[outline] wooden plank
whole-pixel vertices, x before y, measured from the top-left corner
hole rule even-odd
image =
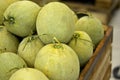
[[[107,71],[106,72],[104,76],[103,80],[109,80],[111,76],[111,68],[112,64],[110,64]]]
[[[107,70],[110,63],[111,63],[110,58],[110,50],[106,51],[108,52],[104,52],[104,55],[103,55],[98,63],[94,69],[93,73],[91,73],[90,80],[103,80],[103,78],[105,74],[105,73]]]
[[[105,65],[101,71],[105,70],[105,72],[100,80],[103,80],[105,76],[106,75],[110,75],[112,73],[106,73],[109,68],[110,63],[111,65],[110,57],[111,56],[109,56],[105,64],[107,64],[107,69]],[[108,79],[110,79],[110,76],[107,76]]]
[[[108,27],[108,28],[103,39],[101,41],[94,52],[92,57],[91,57],[89,61],[84,68],[81,73],[80,76],[79,80],[89,80],[91,73],[93,73],[93,71],[95,67],[97,64],[97,63],[102,55],[105,49],[107,44],[108,44],[109,40],[111,40],[113,33],[113,28],[112,27]]]
[[[99,80],[97,79],[102,80],[107,69],[109,64],[111,63],[110,59],[111,47],[111,41],[109,41],[108,46],[107,44],[106,48],[98,62],[93,71],[93,73],[91,73],[91,74],[90,78],[91,76],[90,80]]]

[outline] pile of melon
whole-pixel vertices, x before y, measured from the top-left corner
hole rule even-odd
[[[25,0],[0,0],[0,80],[78,80],[81,70],[87,63],[93,54],[93,51],[104,36],[104,31],[103,26],[100,20],[91,15],[84,16],[80,18],[78,18],[74,11],[71,9],[65,4],[61,2],[50,2],[46,4],[42,7],[34,2]]]

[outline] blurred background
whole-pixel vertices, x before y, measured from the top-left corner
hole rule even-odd
[[[119,76],[120,74],[120,44],[119,46],[120,41],[119,43],[120,38],[119,33],[120,35],[120,0],[32,0],[35,2],[41,5],[42,6],[48,3],[49,2],[53,1],[57,1],[64,2],[66,4],[77,13],[79,13],[79,11],[84,10],[90,11],[93,15],[100,19],[102,23],[108,26],[112,26],[113,28],[113,35],[112,50],[112,61],[111,76],[110,80],[120,80],[120,79],[118,79],[113,76],[113,72],[114,68],[117,68],[115,67],[119,66]]]
[[[108,24],[112,26],[113,26],[113,38],[112,49],[112,74],[113,72],[113,69],[114,71],[117,66],[119,67],[119,79],[114,78],[113,74],[112,75],[111,73],[111,79],[109,80],[120,80],[120,52],[119,54],[120,50],[120,44],[119,46],[120,40],[119,42],[120,38],[120,35],[119,37],[120,31],[120,8],[118,8],[114,13],[113,15],[112,13],[112,18],[111,18],[109,23]]]

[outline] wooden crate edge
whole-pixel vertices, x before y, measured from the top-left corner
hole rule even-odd
[[[93,54],[93,55],[90,59],[88,63],[86,65],[82,71],[80,75],[79,80],[87,80],[87,79],[92,72],[94,68],[97,63],[97,62],[99,59],[106,46],[107,42],[108,44],[108,40],[109,40],[114,37],[112,37],[113,35],[113,27],[109,26],[108,27],[104,37],[99,44],[96,49],[94,53]]]

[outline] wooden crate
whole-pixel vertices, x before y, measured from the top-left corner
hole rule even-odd
[[[112,58],[111,59],[112,53],[112,48],[111,43],[112,45],[113,32],[113,28],[111,27],[105,27],[105,35],[104,37],[100,42],[96,48],[93,54],[93,55],[88,62],[84,68],[81,72],[80,75],[79,80],[109,80],[111,73],[111,64],[112,66],[111,62]]]

